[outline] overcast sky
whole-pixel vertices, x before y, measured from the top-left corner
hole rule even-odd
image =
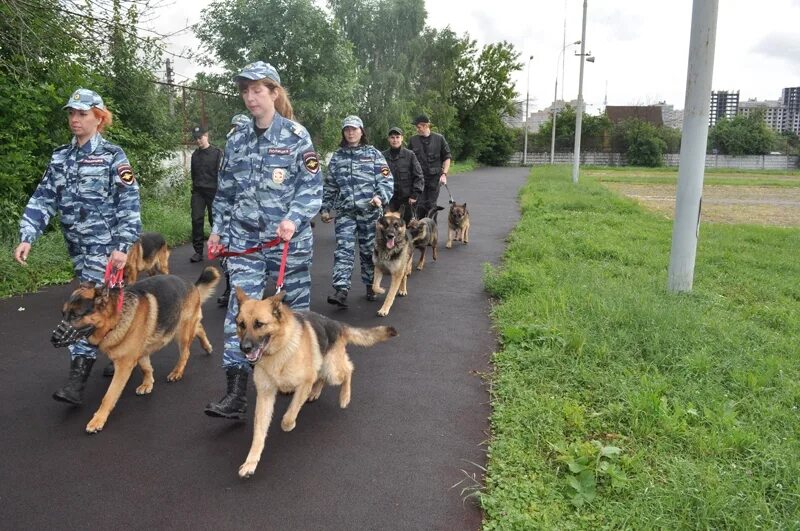
[[[684,107],[692,0],[588,0],[586,46],[597,61],[585,64],[584,93],[588,112],[594,114],[601,110],[606,96],[610,105],[648,104],[664,100],[679,109]],[[459,35],[467,33],[481,45],[505,40],[515,45],[525,66],[514,78],[521,100],[529,87],[532,111],[547,107],[552,101],[565,20],[567,43],[579,40],[581,35],[582,0],[426,0],[429,26],[440,28],[448,26]],[[720,0],[713,82],[713,90],[739,90],[741,99],[778,99],[783,87],[800,86],[800,0]],[[152,26],[163,33],[170,33],[199,20],[201,9],[210,4],[212,0],[166,0]],[[577,97],[579,62],[573,54],[579,47],[567,49],[564,96],[568,101]],[[170,49],[175,52],[198,45],[190,31],[170,38]],[[177,81],[192,75],[200,68],[178,58],[176,63]],[[529,55],[534,57],[527,72]]]

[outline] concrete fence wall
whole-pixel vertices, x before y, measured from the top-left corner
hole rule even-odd
[[[706,158],[706,168],[713,168],[788,170],[794,170],[800,168],[800,156],[792,155],[759,155],[741,156],[719,155],[708,154]],[[626,155],[620,153],[581,152],[581,165],[620,166],[627,166]],[[541,165],[550,163],[550,153],[527,153],[527,165]],[[554,159],[554,164],[573,164],[573,152],[556,152]],[[669,167],[678,167],[680,158],[680,154],[664,154],[663,159],[663,165]],[[509,165],[522,165],[523,152],[516,152],[509,160]]]

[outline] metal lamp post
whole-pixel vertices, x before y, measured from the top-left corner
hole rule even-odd
[[[530,72],[530,64],[534,56],[530,55],[527,67],[527,80],[526,97],[525,114],[524,118],[525,122],[524,133],[524,142],[523,161],[523,165],[527,164],[528,131],[529,126],[528,121],[529,104]]]
[[[580,152],[581,132],[583,108],[583,102],[582,87],[583,81],[584,65],[586,34],[586,22],[587,0],[584,0],[583,5],[582,33],[581,42],[579,81],[578,102],[577,100],[575,135],[574,154],[572,177],[573,184],[577,184],[579,171],[580,159]]]
[[[567,47],[580,44],[581,40],[579,40],[572,43],[563,45],[557,60],[557,69],[555,78],[554,97],[552,111],[553,115],[551,133],[551,144],[550,165],[554,164],[554,153],[555,141],[556,121],[557,111],[556,107],[558,87],[558,63],[561,59]],[[562,92],[563,90],[563,81],[562,83]],[[563,75],[563,67],[562,69],[562,77]]]

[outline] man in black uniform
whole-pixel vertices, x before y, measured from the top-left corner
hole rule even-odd
[[[193,129],[192,134],[197,143],[198,147],[192,154],[191,161],[192,192],[191,199],[192,241],[195,253],[190,259],[191,262],[199,262],[203,260],[204,229],[204,215],[207,211],[209,222],[213,227],[212,206],[217,188],[218,173],[223,153],[219,148],[210,145],[207,130],[202,127],[198,126]]]
[[[410,220],[418,198],[424,191],[424,178],[420,164],[414,152],[402,146],[403,140],[403,131],[398,127],[392,127],[388,132],[389,149],[383,151],[383,155],[387,162],[394,180],[394,192],[389,204],[389,210],[398,211],[401,205],[406,204],[405,223]],[[417,217],[424,217],[425,213],[420,211]]]
[[[431,124],[429,118],[425,115],[420,115],[413,121],[418,134],[411,137],[409,143],[411,149],[415,154],[421,165],[424,176],[424,192],[418,201],[420,210],[428,211],[436,206],[441,185],[446,184],[451,158],[450,148],[444,137],[440,134],[431,132]]]

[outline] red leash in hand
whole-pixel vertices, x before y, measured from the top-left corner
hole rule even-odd
[[[124,292],[123,288],[124,278],[123,279],[124,269],[115,269],[113,266],[111,260],[107,264],[104,276],[104,284],[109,288],[113,288],[117,287],[120,288],[117,304],[117,310],[119,313],[122,309],[123,303],[123,296]]]
[[[289,241],[282,240],[279,236],[270,241],[247,249],[241,252],[233,252],[224,250],[221,246],[219,251],[216,250],[212,251],[209,247],[207,255],[209,260],[219,257],[227,257],[248,255],[263,249],[274,247],[283,242],[283,248],[278,277],[276,283],[276,293],[280,293],[283,287],[285,271],[288,255]]]

